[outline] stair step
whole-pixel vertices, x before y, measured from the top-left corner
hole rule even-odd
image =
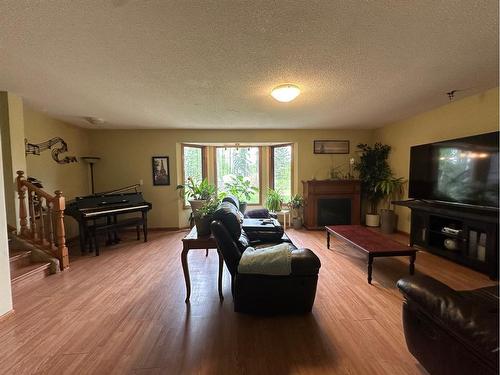
[[[13,285],[19,285],[38,280],[42,279],[50,275],[50,262],[39,262],[37,263],[32,263],[26,266],[22,267],[18,269],[11,270],[11,281]]]
[[[16,270],[29,265],[32,262],[30,261],[31,251],[29,250],[24,251],[20,250],[16,250],[12,251],[13,250],[9,251],[9,255],[10,267],[11,271]]]

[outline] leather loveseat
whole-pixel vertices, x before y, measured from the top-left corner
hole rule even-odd
[[[409,350],[413,355],[431,375],[443,375],[498,374],[499,368],[499,356],[498,315],[499,309],[498,286],[489,287],[467,291],[457,291],[434,279],[424,275],[400,279],[397,285],[404,296],[403,313],[403,323],[406,342]]]
[[[234,311],[239,312],[265,314],[288,313],[305,313],[311,311],[315,297],[319,269],[321,265],[318,257],[310,249],[297,249],[291,242],[285,234],[277,241],[270,242],[262,241],[250,241],[243,229],[237,207],[228,200],[220,204],[214,215],[214,219],[211,224],[211,228],[219,249],[223,255],[224,261],[232,277],[232,288],[234,303]],[[274,245],[281,242],[289,242],[292,247],[291,266],[291,274],[279,276],[274,275],[244,274],[238,273],[238,265],[243,253],[249,246],[258,247],[265,247]]]

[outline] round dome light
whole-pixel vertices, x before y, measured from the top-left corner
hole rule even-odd
[[[272,90],[271,95],[273,98],[280,102],[288,102],[292,101],[300,94],[300,90],[298,86],[291,84],[285,84],[276,87]]]

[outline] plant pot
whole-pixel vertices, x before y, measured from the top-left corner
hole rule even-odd
[[[193,214],[197,212],[206,202],[208,200],[199,200],[191,199],[189,201]]]
[[[392,210],[386,209],[382,209],[381,212],[380,217],[381,231],[388,234],[392,233],[395,231],[396,221],[396,215],[394,211]]]
[[[296,217],[292,218],[292,224],[294,229],[301,229],[303,224],[302,219],[301,217]]]
[[[197,231],[198,236],[207,236],[209,235],[211,231],[210,229],[210,225],[212,217],[211,216],[207,216],[201,217],[196,216],[195,219],[195,223]]]
[[[239,210],[243,215],[245,212],[247,207],[247,203],[245,202],[240,202],[239,205]]]
[[[365,222],[366,226],[371,227],[378,227],[380,224],[380,216],[377,214],[366,214],[365,218]]]

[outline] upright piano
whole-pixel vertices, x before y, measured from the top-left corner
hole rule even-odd
[[[152,208],[152,204],[144,200],[142,192],[137,191],[138,185],[133,185],[127,187],[114,190],[76,198],[66,204],[65,215],[73,217],[79,224],[80,251],[84,252],[87,245],[89,234],[89,226],[95,228],[101,226],[108,228],[112,228],[114,223],[118,227],[120,223],[118,216],[136,212],[140,212],[142,216],[144,236],[144,240],[147,241],[147,213]],[[124,192],[135,188],[135,192]],[[117,240],[116,233],[115,234],[115,240]]]

